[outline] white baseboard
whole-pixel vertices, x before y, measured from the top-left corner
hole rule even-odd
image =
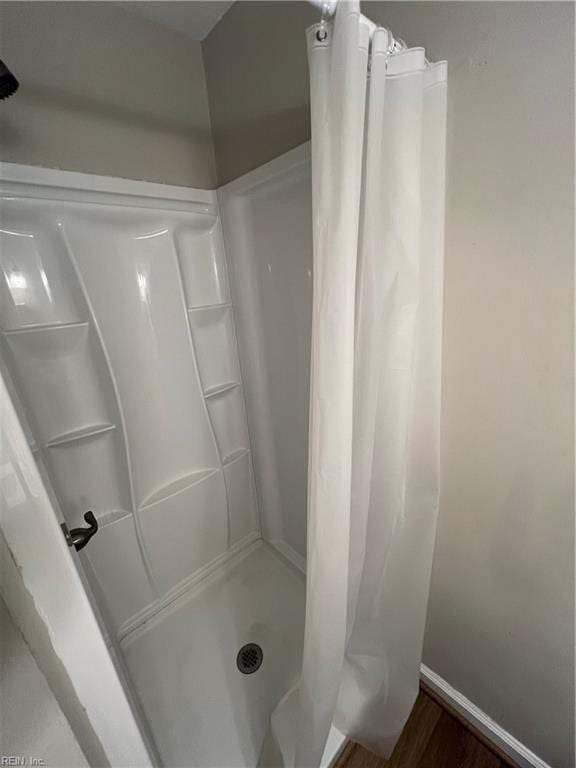
[[[332,725],[321,761],[320,768],[333,768],[333,767],[341,754],[348,740],[339,730]]]
[[[531,751],[475,705],[438,675],[423,664],[421,664],[421,679],[443,700],[467,721],[522,768],[552,768],[548,764]]]
[[[438,675],[423,664],[420,669],[421,679],[445,702],[477,730],[522,768],[552,768],[548,764],[510,734],[475,705]],[[329,768],[334,765],[348,739],[333,727],[332,728],[322,761],[322,768]]]

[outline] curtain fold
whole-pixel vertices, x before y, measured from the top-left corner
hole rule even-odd
[[[355,465],[364,461],[365,446],[353,445],[353,477],[360,487],[353,492],[350,525],[365,546],[350,554],[363,574],[349,618],[349,637],[335,722],[344,732],[382,756],[389,757],[417,696],[421,653],[439,499],[439,451],[442,315],[446,78],[445,64],[427,65],[423,49],[411,49],[389,56],[381,85],[376,85],[375,58],[379,43],[375,36],[370,98],[385,97],[383,131],[374,139],[381,144],[375,197],[366,192],[364,217],[374,203],[381,218],[374,253],[380,304],[380,337],[371,349],[359,339],[371,330],[357,326],[356,371],[369,364],[361,358],[367,352],[380,369],[371,373],[377,381],[377,402],[363,408],[359,403],[367,383],[356,378],[355,420],[362,417],[374,425],[371,467]],[[357,290],[359,297],[368,289],[359,270]]]
[[[261,759],[261,767],[318,768],[332,722],[350,737],[388,758],[417,697],[421,653],[439,498],[439,455],[446,110],[446,64],[428,64],[423,48],[391,50],[392,37],[380,27],[371,36],[356,1],[341,1],[325,41],[318,41],[316,26],[307,31],[311,90],[314,276],[309,446],[307,593],[303,665],[300,682],[276,708]]]

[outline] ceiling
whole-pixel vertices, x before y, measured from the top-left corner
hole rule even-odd
[[[192,40],[203,40],[233,4],[234,0],[183,0],[175,2],[168,0],[149,0],[144,2],[134,1],[121,2],[117,4],[127,11],[187,35]]]

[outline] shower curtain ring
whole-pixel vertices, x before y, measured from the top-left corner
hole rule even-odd
[[[329,2],[323,2],[322,5],[321,18],[319,28],[316,33],[316,39],[320,42],[324,42],[327,38],[328,34],[327,25],[327,19],[330,13],[330,8],[331,6]]]
[[[326,23],[324,19],[322,19],[319,28],[316,33],[316,38],[319,42],[323,42],[327,39],[328,33],[326,27]]]

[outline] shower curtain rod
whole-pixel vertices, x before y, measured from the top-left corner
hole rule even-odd
[[[335,15],[338,0],[308,0],[309,3],[320,11],[322,19],[327,20]],[[364,24],[368,26],[371,39],[377,27],[377,25],[365,16],[363,14],[361,18]],[[394,50],[398,50],[406,47],[403,41],[396,39],[389,30],[388,30],[392,38],[392,44],[391,48]]]

